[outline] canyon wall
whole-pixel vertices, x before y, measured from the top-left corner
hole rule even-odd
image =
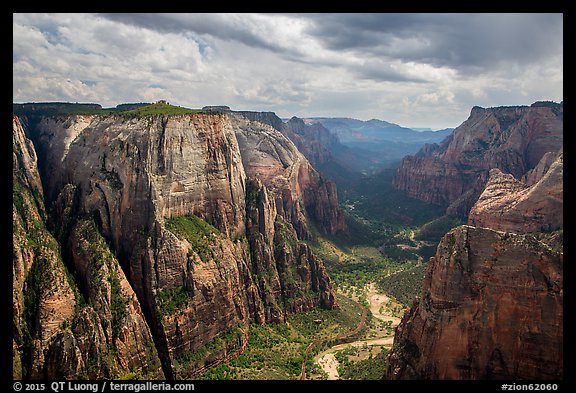
[[[70,265],[64,264],[61,243],[46,226],[47,214],[44,204],[43,190],[37,168],[35,151],[31,142],[26,136],[18,118],[14,116],[13,125],[13,358],[15,379],[114,378],[130,375],[138,375],[148,378],[162,378],[163,374],[150,330],[146,322],[139,303],[115,257],[90,220],[81,217],[68,230],[70,238]],[[78,272],[82,282],[77,282],[71,270]],[[62,193],[70,195],[70,186]],[[59,213],[70,214],[68,209]]]
[[[449,232],[440,243],[435,257],[431,258],[421,298],[403,318],[396,331],[393,349],[388,357],[387,379],[479,379],[542,380],[563,378],[563,255],[531,236],[497,231],[486,228],[462,226]]]
[[[405,157],[400,164],[393,182],[395,188],[405,191],[408,196],[431,203],[447,207],[450,214],[466,217],[488,181],[490,170],[496,168],[519,179],[536,166],[544,155],[549,152],[557,153],[563,146],[563,104],[549,103],[543,102],[525,106],[485,108],[476,107],[472,108],[469,118],[441,143],[428,145],[421,149],[417,155]]]
[[[471,210],[467,225],[453,229],[444,236],[429,264],[420,299],[416,301],[397,328],[393,348],[389,355],[386,377],[390,379],[497,379],[520,380],[559,380],[563,378],[563,166],[563,151],[535,155],[543,157],[521,180],[496,168],[490,170],[490,176],[485,188]]]
[[[92,376],[117,377],[122,371],[135,370],[160,378],[187,378],[244,348],[248,337],[247,323],[283,322],[287,313],[305,311],[318,306],[329,308],[337,307],[330,281],[322,263],[301,240],[311,238],[310,218],[327,231],[342,230],[335,188],[327,184],[289,140],[271,126],[231,113],[199,113],[188,115],[129,116],[117,115],[37,116],[24,119],[26,132],[34,142],[40,176],[29,178],[38,185],[40,177],[48,209],[46,220],[61,250],[61,266],[72,272],[72,278],[53,285],[65,294],[62,298],[74,298],[64,282],[70,281],[106,322],[98,323],[94,314],[82,311],[81,326],[98,326],[104,330],[101,337],[123,340],[115,353],[128,359],[90,365]],[[63,326],[54,330],[66,344],[34,352],[17,342],[24,358],[31,359],[44,369],[43,377],[77,376],[79,370],[70,359],[82,352],[87,357],[86,344],[78,352]],[[29,140],[27,145],[14,145],[15,162],[24,167],[34,160],[16,160],[24,149],[34,151]],[[90,342],[90,355],[110,359],[101,345]],[[45,357],[61,360],[68,366],[58,370],[47,368]],[[74,306],[72,310],[57,321],[72,318]],[[125,365],[120,371],[109,365],[117,363]],[[26,374],[26,378],[40,378],[41,374]],[[143,356],[134,352],[151,350]],[[141,339],[148,331],[148,341]],[[15,317],[15,325],[23,319]]]

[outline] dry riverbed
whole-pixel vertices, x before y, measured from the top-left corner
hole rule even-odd
[[[367,297],[373,317],[377,320],[376,326],[371,329],[363,339],[348,343],[336,345],[318,354],[314,359],[317,364],[326,372],[329,380],[335,380],[340,379],[337,371],[339,363],[334,354],[335,352],[352,347],[359,348],[358,354],[350,359],[354,361],[365,359],[372,355],[377,354],[383,348],[391,348],[393,341],[394,328],[400,323],[400,319],[402,306],[397,303],[385,294],[378,292],[374,283],[370,283],[366,288]]]

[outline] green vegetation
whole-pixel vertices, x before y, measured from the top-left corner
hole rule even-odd
[[[451,229],[466,223],[461,218],[444,215],[422,225],[418,231],[415,237],[416,239],[423,240],[432,241],[438,243],[443,236]]]
[[[50,103],[39,103],[17,104],[13,104],[13,111],[15,115],[35,116],[33,115],[46,116],[71,115],[96,114],[109,114],[117,112],[119,111],[115,108],[102,108],[100,104],[84,103],[75,103],[54,102]]]
[[[418,346],[414,342],[410,340],[405,339],[400,341],[395,341],[393,349],[397,353],[398,357],[403,358],[410,359],[416,361],[420,358],[420,351]]]
[[[178,115],[191,114],[204,113],[207,111],[186,108],[178,106],[171,105],[167,103],[163,102],[158,102],[153,104],[136,108],[134,109],[119,112],[120,114],[141,117],[147,116],[166,115]]]
[[[100,104],[84,103],[63,103],[65,102],[46,103],[13,104],[13,111],[15,115],[34,116],[57,116],[80,115],[115,115],[113,114],[141,117],[145,116],[168,115],[197,114],[195,113],[214,113],[202,110],[185,108],[185,107],[171,105],[163,101],[152,104],[145,103],[131,104],[121,104],[116,107],[110,108],[102,108]]]
[[[256,182],[250,179],[246,179],[246,192],[245,201],[247,209],[251,208],[252,207],[256,207],[257,202],[260,195]]]
[[[281,216],[277,216],[274,225],[275,230],[274,235],[273,243],[275,248],[275,253],[281,253],[281,251],[287,244],[293,252],[298,252],[298,240],[296,237],[291,225],[284,220]]]
[[[392,181],[396,173],[396,167],[391,167],[383,170],[375,175],[362,178],[357,184],[355,188],[347,191],[343,199],[346,205],[353,207],[352,212],[357,216],[366,218],[373,217],[388,225],[413,226],[418,226],[444,214],[445,207],[434,205],[406,196],[405,192],[397,190],[392,186]]]
[[[395,298],[399,302],[409,307],[412,305],[413,300],[421,295],[423,282],[427,268],[427,264],[421,264],[379,279],[377,283],[379,290],[384,292]]]
[[[247,348],[243,354],[227,363],[214,367],[197,378],[204,379],[252,379],[259,380],[274,379],[279,380],[297,379],[300,374],[308,345],[315,340],[332,338],[355,329],[359,321],[362,312],[359,304],[343,296],[338,295],[337,300],[341,309],[335,310],[314,309],[306,312],[289,315],[285,323],[272,323],[261,326],[257,324],[250,324],[249,329],[249,336]],[[313,347],[307,358],[307,370],[318,375],[320,371],[313,361],[313,357],[327,347],[326,343]],[[362,335],[364,330],[357,334]]]
[[[22,348],[24,369],[23,370],[24,376],[27,376],[31,362],[31,358],[33,342],[37,331],[37,317],[41,294],[48,289],[50,285],[48,272],[49,262],[44,258],[35,259],[25,280],[24,291],[24,304],[22,324]]]
[[[421,258],[427,260],[434,254],[437,244],[442,236],[450,229],[463,223],[457,218],[445,216],[445,206],[432,205],[416,199],[408,197],[405,192],[394,189],[391,183],[396,172],[396,167],[390,167],[370,176],[363,177],[354,182],[353,186],[340,190],[339,197],[349,231],[332,236],[323,236],[345,252],[355,246],[363,245],[378,248],[387,258],[399,261],[409,261]]]
[[[174,315],[178,311],[182,310],[187,304],[190,297],[184,286],[177,286],[175,287],[161,290],[156,293],[156,298],[159,308],[161,315],[165,316]]]
[[[329,270],[329,274],[336,287],[344,291],[353,287],[358,288],[363,288],[370,283],[379,281],[393,274],[406,269],[414,265],[414,262],[406,264],[401,264],[388,259],[382,259],[375,261],[370,261],[354,263],[349,263],[339,266],[332,266]]]
[[[350,360],[350,358],[359,355],[359,348],[355,347],[350,347],[343,350],[337,351],[334,354],[339,363],[338,368],[338,373],[341,379],[348,380],[382,380],[385,373],[386,365],[386,357],[388,353],[387,349],[383,348],[378,354],[374,355],[370,352],[369,358],[355,361]]]
[[[143,380],[145,379],[142,373],[142,371],[140,368],[136,370],[128,372],[125,374],[119,377],[118,380],[125,380],[129,381],[134,380]]]
[[[188,352],[174,359],[174,370],[177,377],[184,378],[188,377],[188,370],[192,370],[196,368],[212,355],[223,351],[232,352],[239,348],[241,340],[244,335],[244,327],[240,324],[221,334],[220,334],[203,346],[197,350]],[[218,366],[208,370],[208,374],[216,377],[208,379],[229,379],[230,375],[217,370]],[[226,378],[219,374],[226,374]]]
[[[216,235],[220,235],[220,231],[201,218],[193,215],[181,216],[167,220],[166,223],[166,229],[167,229],[181,239],[186,239],[192,246],[192,250],[205,262],[214,257],[214,252],[212,247],[215,243],[213,236]]]
[[[124,320],[127,314],[126,307],[130,301],[122,293],[122,289],[118,275],[115,271],[111,271],[108,278],[111,289],[111,297],[110,295],[111,303],[112,325],[112,333],[113,343],[119,336],[120,328],[122,327]]]

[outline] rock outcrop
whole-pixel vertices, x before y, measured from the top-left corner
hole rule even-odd
[[[403,318],[397,329],[393,349],[388,357],[387,379],[470,379],[549,380],[563,379],[563,153],[561,149],[562,105],[536,104],[529,108],[502,108],[488,111],[474,107],[470,119],[457,129],[452,140],[446,140],[443,146],[429,148],[418,157],[408,159],[423,160],[418,166],[424,173],[422,181],[432,172],[425,168],[425,161],[437,163],[445,168],[455,168],[454,161],[466,165],[464,173],[476,173],[481,180],[487,172],[489,176],[484,188],[481,181],[467,191],[471,195],[480,194],[469,213],[467,225],[453,229],[444,236],[430,261],[421,298]],[[452,178],[456,187],[463,187],[456,174]],[[485,162],[473,162],[480,156]],[[433,186],[433,194],[442,188]],[[482,149],[473,147],[487,143]],[[474,151],[483,153],[476,158]],[[439,172],[434,178],[442,178]]]
[[[519,179],[535,167],[546,153],[559,151],[563,143],[563,103],[536,103],[529,106],[486,108],[474,107],[468,119],[440,144],[426,146],[417,155],[404,157],[393,182],[395,188],[406,191],[408,196],[431,203],[448,207],[451,214],[466,217],[485,186],[491,169],[496,168]]]
[[[119,114],[115,115],[37,116],[27,120],[29,134],[38,153],[38,164],[47,203],[51,206],[50,225],[62,248],[62,253],[78,281],[80,292],[90,301],[91,307],[83,309],[77,323],[87,330],[100,328],[89,338],[64,329],[58,331],[64,344],[44,351],[48,357],[65,365],[58,376],[71,377],[78,375],[78,366],[85,357],[111,359],[103,345],[116,345],[119,367],[115,361],[93,367],[91,376],[115,377],[121,370],[133,370],[137,364],[145,375],[170,378],[187,378],[246,346],[249,322],[265,323],[283,321],[287,313],[304,311],[316,306],[337,308],[331,284],[322,263],[301,240],[311,237],[310,217],[330,232],[342,229],[335,188],[324,181],[289,139],[270,126],[232,113],[215,112],[186,115],[131,116]],[[34,357],[41,367],[47,368],[42,358]],[[146,337],[140,327],[147,327],[151,335]],[[14,146],[15,155],[24,147]]]
[[[282,196],[284,206],[278,206],[280,214],[290,221],[300,221],[304,219],[303,211],[307,212],[321,231],[332,235],[347,229],[343,213],[339,208],[335,183],[322,177],[311,164],[318,165],[333,161],[325,145],[335,143],[334,136],[319,124],[307,125],[300,119],[294,117],[286,124],[272,112],[237,112],[241,116],[249,121],[238,119],[237,134],[246,170],[249,177],[262,179],[266,186]],[[300,237],[309,239],[308,225],[304,222],[295,225]],[[262,160],[268,161],[271,165],[263,165]],[[265,140],[260,140],[261,135],[266,135]],[[254,129],[260,129],[260,133],[255,133]],[[289,183],[282,183],[283,179]],[[273,141],[272,145],[268,140]]]
[[[469,225],[519,233],[542,232],[549,232],[563,228],[563,153],[559,152],[553,162],[549,163],[551,154],[546,154],[532,172],[525,177],[530,186],[516,179],[511,175],[502,173],[499,169],[492,169],[486,187],[470,212],[468,220]]]
[[[551,380],[563,379],[563,256],[530,235],[523,235],[467,226],[461,226],[447,233],[439,245],[435,257],[431,258],[425,280],[421,300],[415,303],[397,328],[393,348],[388,358],[387,379],[472,379]]]

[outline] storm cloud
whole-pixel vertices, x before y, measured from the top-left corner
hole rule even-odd
[[[472,106],[527,105],[539,100],[563,100],[563,14],[260,14],[13,14],[13,102],[46,101],[97,102],[109,107],[123,102],[155,101],[162,98],[181,106],[228,105],[235,109],[275,111],[280,116],[343,116],[363,119],[378,118],[407,126],[440,128],[456,126],[466,119]]]

